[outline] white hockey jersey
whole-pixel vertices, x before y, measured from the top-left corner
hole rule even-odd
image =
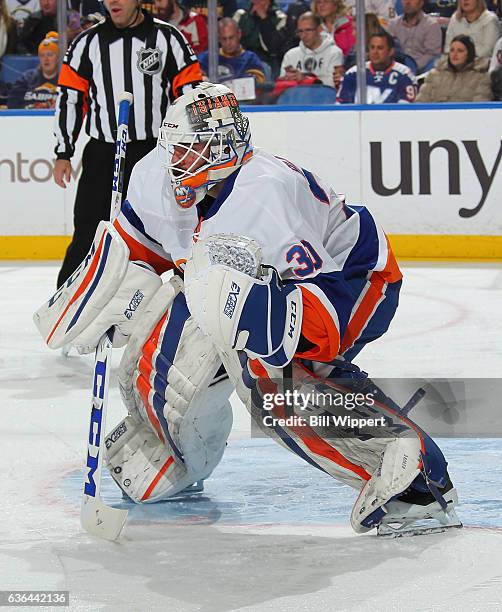
[[[154,150],[141,160],[133,170],[126,199],[115,225],[130,247],[132,258],[150,262],[159,273],[175,265],[182,267],[190,252],[193,234],[198,234],[202,238],[217,234],[235,234],[254,239],[262,248],[263,262],[276,268],[284,281],[301,283],[305,306],[311,307],[311,315],[326,321],[333,327],[329,353],[336,355],[353,310],[354,297],[348,285],[352,279],[369,279],[368,286],[375,283],[377,302],[387,284],[400,281],[401,275],[385,234],[365,207],[348,205],[327,185],[311,172],[288,161],[256,148],[253,157],[226,180],[220,193],[203,213],[200,204],[188,209],[181,209],[174,200],[166,175]]]

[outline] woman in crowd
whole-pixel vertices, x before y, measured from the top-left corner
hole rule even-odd
[[[16,41],[17,43],[16,26],[15,22],[11,17],[6,4],[6,0],[0,0],[0,63],[2,57],[6,54],[15,53]]]
[[[312,11],[322,19],[324,30],[333,35],[336,44],[342,51],[345,57],[356,42],[352,20],[348,10],[343,0],[313,0],[312,7]]]
[[[469,36],[457,35],[451,42],[448,55],[442,58],[434,69],[429,72],[416,98],[416,102],[464,102],[487,101],[492,100],[492,95],[490,78],[487,72],[489,60],[485,58],[476,58],[476,49],[473,41]]]
[[[489,58],[491,57],[495,44],[500,36],[500,25],[497,16],[492,12],[487,10],[485,0],[458,0],[457,9],[451,18],[447,29],[444,52],[448,53],[452,40],[457,36],[462,34],[471,37],[474,43],[478,57]]]

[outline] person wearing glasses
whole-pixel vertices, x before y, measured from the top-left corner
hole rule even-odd
[[[335,43],[332,36],[323,31],[320,17],[311,12],[306,12],[299,17],[297,24],[297,34],[300,39],[300,44],[287,52],[283,59],[279,79],[283,80],[300,82],[312,75],[323,84],[332,87],[338,87],[343,75],[343,54],[341,50]]]

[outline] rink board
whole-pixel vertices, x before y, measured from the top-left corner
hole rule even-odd
[[[502,185],[500,166],[502,150],[499,128],[502,117],[502,107],[494,103],[477,105],[423,105],[412,107],[385,105],[369,108],[341,107],[336,110],[277,108],[249,108],[255,145],[269,150],[315,172],[329,181],[337,191],[345,194],[349,203],[363,203],[369,207],[388,233],[399,258],[473,259],[502,260],[502,211],[498,198]],[[64,191],[54,184],[51,177],[53,162],[52,112],[0,112],[2,139],[0,146],[0,188],[2,207],[0,222],[0,259],[60,259],[67,245],[72,231],[72,213],[76,180]],[[85,138],[81,138],[74,160],[74,180],[80,175],[81,154]]]

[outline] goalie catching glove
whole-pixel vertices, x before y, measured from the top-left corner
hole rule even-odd
[[[47,302],[35,312],[34,321],[42,336],[50,348],[56,349],[66,345],[76,346],[81,353],[88,353],[94,350],[100,338],[110,327],[115,326],[114,345],[118,347],[125,345],[137,320],[148,303],[162,283],[161,279],[146,263],[129,261],[129,249],[117,231],[111,223],[102,221],[99,225],[89,253],[77,269]]]
[[[302,298],[300,289],[293,284],[283,285],[276,270],[270,267],[262,266],[260,248],[254,241],[244,237],[220,234],[201,240],[194,244],[191,259],[186,263],[185,274],[186,297],[190,311],[202,330],[222,349],[244,350],[250,358],[259,358],[264,362],[275,367],[283,367],[291,361],[298,345],[302,320]]]

